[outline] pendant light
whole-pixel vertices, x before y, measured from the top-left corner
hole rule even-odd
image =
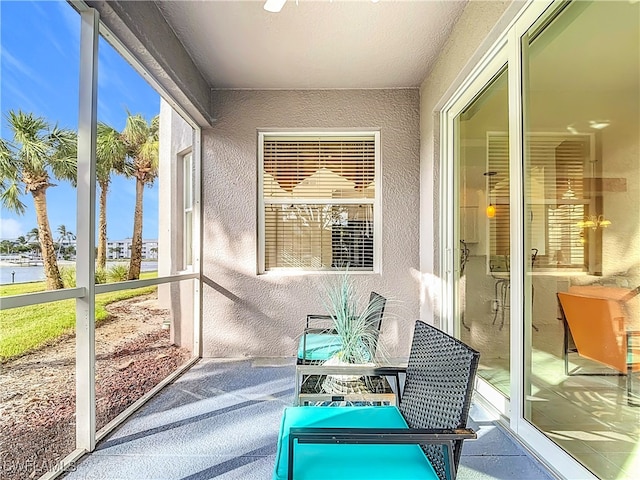
[[[496,207],[492,203],[490,198],[491,190],[491,177],[495,176],[499,172],[493,171],[487,171],[482,175],[489,177],[488,182],[488,190],[487,195],[489,199],[489,203],[485,211],[487,218],[491,219],[495,217],[496,213]]]
[[[489,204],[486,208],[486,210],[485,212],[487,217],[490,218],[490,219],[495,217],[496,212],[496,208],[490,202]]]

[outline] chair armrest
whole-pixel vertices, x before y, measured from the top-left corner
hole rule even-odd
[[[394,366],[390,365],[388,366],[380,366],[376,367],[376,371],[378,375],[384,375],[393,376],[397,375],[401,373],[406,373],[407,369],[407,366]]]
[[[474,430],[468,428],[454,429],[426,429],[404,428],[346,428],[328,427],[324,428],[312,427],[291,427],[289,434],[289,442],[297,438],[300,443],[320,443],[325,444],[339,443],[362,444],[411,444],[432,443],[437,444],[466,439],[476,439],[477,435]]]
[[[359,364],[349,365],[330,365],[322,364],[320,365],[297,365],[296,368],[297,372],[302,375],[348,375],[371,376],[391,376],[396,374],[394,368],[385,366],[381,367],[374,364],[368,365]]]
[[[304,335],[311,334],[337,334],[337,330],[330,328],[311,328],[309,327],[304,329],[303,333]]]
[[[292,427],[289,432],[288,455],[288,480],[293,480],[294,450],[295,441],[297,438],[299,444],[429,444],[442,445],[446,450],[448,469],[454,468],[454,463],[452,442],[467,439],[476,439],[478,435],[471,429],[427,429],[395,428],[327,428],[305,427]]]
[[[640,286],[637,286],[623,297],[622,296],[621,301],[625,303],[627,302],[636,296],[640,293]]]
[[[306,318],[306,327],[309,328],[310,322],[311,321],[329,321],[333,322],[333,317],[329,315],[312,314],[308,314]]]

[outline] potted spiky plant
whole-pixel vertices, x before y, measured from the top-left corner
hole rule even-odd
[[[356,291],[353,279],[346,271],[338,280],[327,288],[327,295],[325,301],[325,306],[332,319],[334,332],[341,340],[341,349],[333,357],[325,362],[326,365],[343,365],[356,364],[372,366],[376,351],[378,331],[375,321],[375,314],[382,306],[375,301],[369,302],[363,310],[358,310],[359,297]],[[323,384],[323,389],[327,391],[345,393],[345,390],[358,391],[363,384],[362,375],[328,375]]]

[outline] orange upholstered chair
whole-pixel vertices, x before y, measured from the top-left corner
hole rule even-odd
[[[638,406],[632,402],[632,378],[633,374],[640,371],[640,332],[629,328],[622,297],[618,298],[611,298],[586,295],[579,295],[572,293],[557,293],[565,326],[564,354],[565,358],[565,374],[570,375],[576,372],[569,372],[568,363],[568,355],[572,352],[616,370],[618,375],[627,375],[627,384],[628,404]],[[570,347],[570,337],[572,338],[575,348]]]

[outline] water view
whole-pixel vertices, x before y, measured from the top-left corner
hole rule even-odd
[[[32,266],[22,266],[5,262],[0,265],[0,284],[23,283],[45,280],[44,269],[42,265]],[[141,271],[153,271],[157,270],[157,261],[143,261],[141,267]],[[128,262],[107,262],[107,268],[117,265],[123,265],[128,266]],[[72,268],[76,265],[72,262],[60,262],[59,267],[67,266]]]

